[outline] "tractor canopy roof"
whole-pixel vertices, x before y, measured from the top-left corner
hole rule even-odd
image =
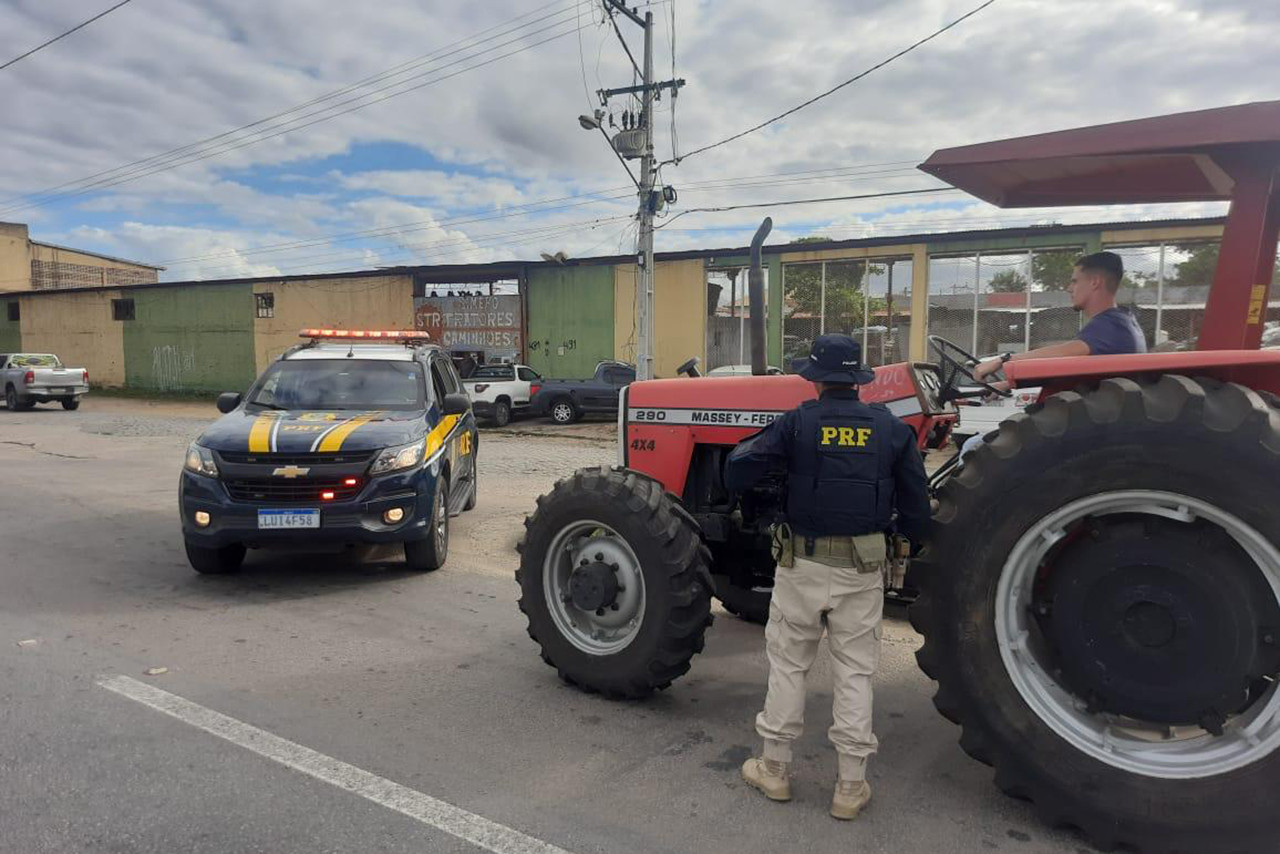
[[[999,207],[1023,207],[1231,200],[1236,189],[1233,164],[1242,157],[1254,162],[1270,162],[1272,170],[1280,169],[1280,101],[1269,101],[1147,118],[938,150],[918,168]]]

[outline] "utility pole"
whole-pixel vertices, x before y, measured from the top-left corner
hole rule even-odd
[[[640,349],[637,367],[637,379],[644,380],[655,378],[653,367],[655,343],[654,329],[655,325],[654,219],[656,213],[654,148],[653,143],[653,89],[650,84],[653,79],[653,13],[647,10],[644,21],[644,57],[642,105],[641,112],[644,137],[639,195],[639,249],[640,277],[639,321]]]
[[[637,66],[624,39],[623,44],[641,80],[639,85],[598,91],[603,105],[612,95],[640,94],[641,106],[637,127],[624,131],[611,139],[611,145],[622,158],[639,158],[641,162],[640,179],[637,183],[639,201],[637,217],[639,226],[637,252],[637,264],[639,269],[637,302],[638,330],[637,380],[645,380],[654,378],[655,324],[654,300],[655,290],[654,237],[654,219],[666,188],[660,193],[655,188],[657,176],[653,137],[653,106],[655,95],[663,89],[671,89],[673,97],[685,80],[654,81],[653,62],[654,16],[650,10],[642,18],[620,0],[602,0],[606,14],[618,13],[642,28],[644,33],[643,68]],[[597,111],[594,126],[604,130],[599,123],[604,111]],[[590,117],[580,118],[584,127],[591,127]],[[634,139],[638,130],[639,140]]]

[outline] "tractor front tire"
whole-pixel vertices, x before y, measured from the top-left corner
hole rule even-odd
[[[695,519],[657,481],[630,470],[589,467],[557,483],[551,492],[539,498],[536,511],[525,520],[526,533],[518,547],[521,560],[515,577],[522,591],[518,606],[528,619],[528,634],[541,647],[543,659],[569,684],[616,699],[638,698],[663,689],[689,670],[692,657],[703,650],[705,629],[711,624],[710,555]]]
[[[917,663],[939,686],[933,702],[942,714],[962,727],[961,748],[994,769],[997,787],[1031,803],[1047,824],[1078,827],[1098,848],[1128,846],[1147,854],[1256,854],[1274,850],[1280,831],[1280,714],[1275,677],[1280,518],[1270,499],[1280,476],[1280,417],[1258,393],[1238,385],[1168,375],[1152,380],[1110,379],[1083,393],[1061,393],[1001,424],[998,436],[970,454],[962,470],[941,488],[931,540],[912,570],[921,595],[911,609],[911,622],[926,638]],[[1201,700],[1207,686],[1221,684],[1226,700]],[[1209,711],[1186,723],[1177,722],[1198,707]]]
[[[725,610],[747,622],[765,626],[768,621],[772,592],[771,588],[746,587],[735,585],[728,575],[714,575],[715,596],[721,603]]]

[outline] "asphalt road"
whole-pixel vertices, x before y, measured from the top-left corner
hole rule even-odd
[[[479,509],[455,520],[449,565],[432,575],[407,574],[397,554],[373,554],[367,560],[254,554],[238,577],[199,577],[186,566],[176,515],[176,476],[186,444],[216,414],[209,406],[155,406],[90,398],[78,413],[45,408],[0,419],[0,852],[478,852],[485,849],[506,852],[896,852],[1084,852],[1080,839],[1041,827],[1028,808],[997,793],[987,770],[960,753],[956,729],[933,712],[930,683],[913,665],[919,638],[901,618],[887,620],[883,667],[877,679],[876,726],[883,746],[872,766],[873,804],[859,822],[842,824],[826,816],[835,761],[826,742],[831,676],[822,663],[811,678],[810,728],[799,745],[795,803],[770,804],[740,783],[738,766],[757,744],[751,721],[763,698],[766,669],[761,630],[721,613],[689,675],[658,697],[642,703],[614,703],[565,687],[539,659],[516,608],[513,545],[536,495],[577,466],[611,462],[614,449],[603,441],[485,432],[480,443],[481,492]],[[181,720],[100,685],[110,678],[161,689],[190,714]],[[281,759],[261,730],[287,740]],[[440,826],[481,827],[452,836]]]

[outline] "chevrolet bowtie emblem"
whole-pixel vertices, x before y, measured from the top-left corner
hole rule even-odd
[[[275,468],[272,475],[292,479],[304,476],[310,472],[309,467],[302,467],[292,465]]]

